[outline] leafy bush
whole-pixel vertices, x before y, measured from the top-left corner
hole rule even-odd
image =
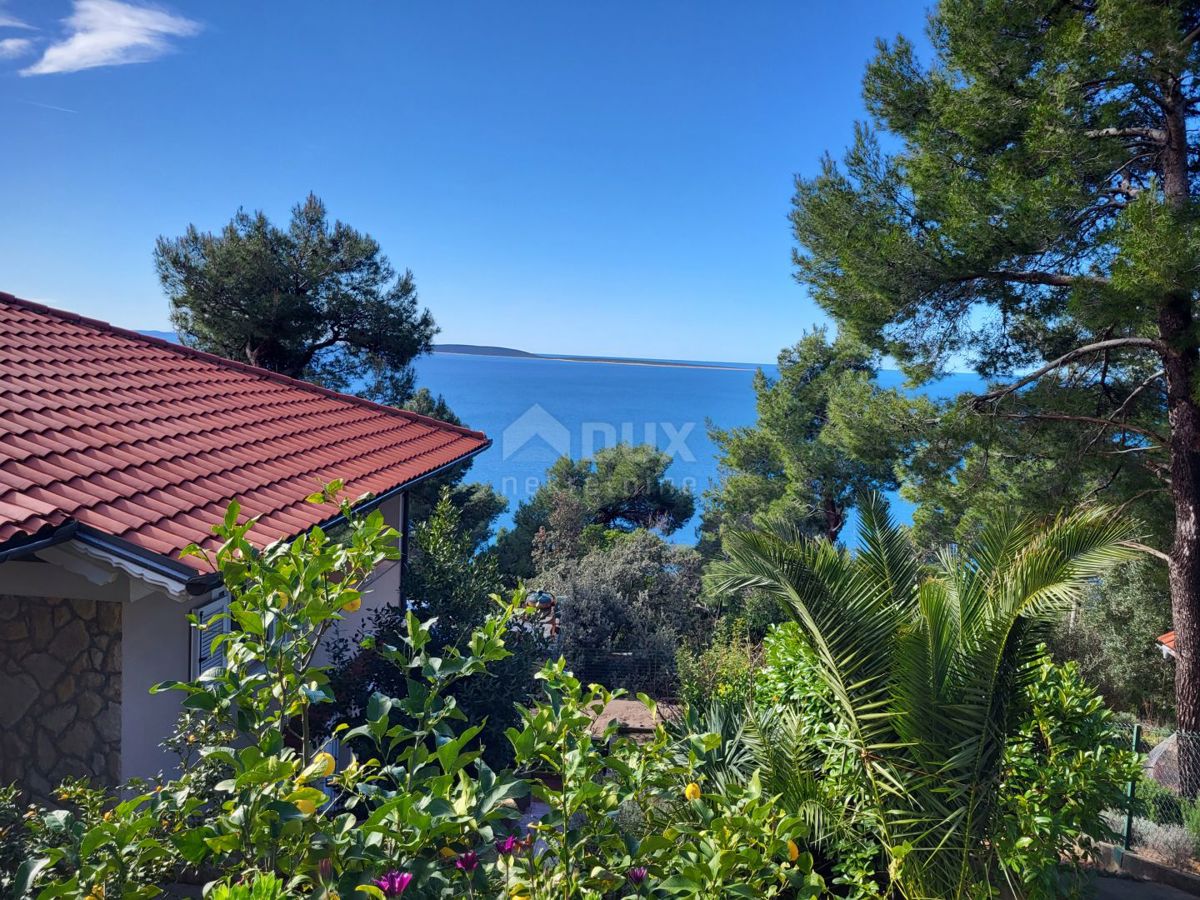
[[[1138,775],[1135,793],[1137,799],[1138,809],[1143,817],[1156,824],[1171,825],[1184,825],[1184,807],[1180,797],[1174,792],[1142,772]]]
[[[1182,804],[1183,824],[1191,836],[1193,841],[1194,853],[1200,854],[1200,802],[1195,800],[1189,801],[1184,800]]]
[[[462,530],[460,515],[445,489],[429,518],[414,529],[412,558],[405,582],[405,599],[421,618],[433,618],[431,653],[440,654],[450,647],[461,646],[497,607],[493,598],[503,589],[495,562],[487,553],[475,553],[473,536]],[[484,677],[462,680],[451,687],[458,707],[468,720],[486,723],[477,737],[491,766],[499,767],[510,762],[504,730],[517,722],[516,705],[530,702],[536,692],[534,675],[549,652],[539,627],[518,618],[505,637],[506,657],[492,661]],[[337,723],[360,724],[371,694],[399,695],[404,689],[407,672],[393,664],[378,648],[402,644],[407,630],[406,612],[396,605],[376,610],[352,641],[343,639],[332,643],[331,687],[337,699],[323,728],[325,734]],[[370,646],[361,646],[370,637]]]
[[[756,673],[761,664],[761,650],[747,639],[745,624],[740,620],[722,622],[709,645],[699,652],[684,647],[679,649],[676,658],[680,699],[692,706],[712,700],[726,700],[736,703],[747,703],[753,695]]]
[[[1076,664],[1055,665],[1047,655],[1032,664],[1025,680],[1026,712],[1017,731],[1005,746],[997,818],[996,840],[1000,864],[1015,875],[1017,883],[1053,894],[1060,878],[1060,860],[1066,859],[1077,865],[1092,854],[1094,839],[1111,839],[1102,815],[1106,809],[1123,807],[1128,783],[1138,777],[1141,769],[1138,754],[1120,747],[1120,731],[1097,691],[1085,683]]]
[[[694,779],[704,779],[697,762],[714,737],[690,735],[681,754],[661,726],[644,746],[616,735],[616,722],[594,735],[590,723],[614,696],[596,685],[584,689],[559,660],[542,671],[548,702],[523,713],[523,727],[508,732],[523,771],[545,773],[534,785],[534,792],[551,811],[530,829],[545,849],[536,855],[520,852],[502,856],[507,887],[512,894],[536,897],[585,897],[641,895],[714,897],[726,896],[811,898],[823,894],[824,880],[813,871],[813,858],[800,848],[809,833],[800,817],[786,815],[753,775],[745,786],[730,784],[708,793]],[[642,698],[653,713],[656,709],[652,701]]]
[[[1195,855],[1196,849],[1193,835],[1184,827],[1177,825],[1155,823],[1145,819],[1135,819],[1134,830],[1137,847],[1163,859],[1172,868],[1187,870]]]
[[[1067,710],[1053,706],[1060,698],[1044,698],[1045,715],[1025,735],[1019,730],[1031,701],[1023,687],[1039,680],[1040,644],[1064,610],[1096,578],[1131,556],[1129,525],[1103,509],[1082,509],[1045,525],[1007,513],[998,515],[973,543],[946,550],[930,566],[891,519],[881,497],[861,504],[860,550],[854,556],[829,542],[768,533],[733,532],[724,536],[729,560],[713,567],[718,587],[733,594],[753,590],[773,594],[792,614],[811,653],[805,661],[823,685],[834,727],[827,739],[841,744],[841,752],[824,754],[828,769],[838,772],[857,823],[870,828],[887,858],[885,890],[912,896],[961,897],[998,887],[1007,868],[1038,879],[1043,858],[1016,854],[1043,837],[1047,855],[1071,849],[1080,837],[1104,828],[1100,816],[1109,786],[1133,775],[1132,756],[1104,758],[1096,742],[1104,732],[1100,698],[1069,697]],[[1062,800],[1075,790],[1082,796],[1067,804],[1060,819],[1026,836],[1014,822],[1039,803],[1037,765],[1021,766],[1023,760],[1040,758],[1052,767],[1045,795]],[[1106,768],[1111,759],[1130,763]]]
[[[571,668],[587,678],[604,681],[611,686],[619,661],[615,654],[631,654],[626,687],[650,690],[673,672],[678,645],[701,642],[711,621],[705,608],[697,604],[700,591],[700,561],[694,551],[672,545],[644,530],[623,536],[605,549],[595,549],[579,558],[565,558],[539,574],[536,586],[558,595],[560,620],[559,649]]]
[[[797,711],[814,733],[837,719],[833,707],[834,698],[826,682],[821,676],[814,651],[803,635],[797,622],[789,622],[771,627],[763,643],[763,666],[757,671],[755,681],[755,695],[760,703],[785,705]]]
[[[1122,566],[1090,586],[1070,616],[1063,619],[1051,644],[1055,657],[1061,661],[1076,660],[1089,683],[1095,684],[1111,707],[1145,718],[1159,720],[1172,718],[1174,708],[1174,670],[1170,661],[1164,660],[1155,639],[1169,629],[1172,618],[1164,567],[1139,560]]]

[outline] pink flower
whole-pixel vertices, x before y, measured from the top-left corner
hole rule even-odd
[[[455,863],[456,868],[467,873],[473,872],[477,868],[479,860],[477,853],[474,851],[467,851],[459,856]]]
[[[510,835],[502,841],[496,842],[495,847],[498,854],[505,856],[512,855],[518,852],[522,847],[522,841],[514,836]]]
[[[639,886],[646,880],[648,873],[647,867],[642,866],[638,866],[629,869],[627,873],[627,877],[631,884],[635,886]]]
[[[411,873],[392,870],[376,880],[375,885],[388,897],[399,897],[406,889],[414,877]]]

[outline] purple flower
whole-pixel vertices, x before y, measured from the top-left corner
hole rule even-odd
[[[495,847],[498,854],[505,856],[513,855],[519,851],[522,846],[522,842],[512,834],[501,841],[496,842]]]
[[[479,860],[477,853],[474,851],[467,851],[459,856],[455,863],[456,868],[467,873],[473,872],[477,868]]]
[[[406,889],[414,877],[411,873],[392,870],[375,880],[375,885],[388,897],[399,897]]]
[[[631,884],[635,886],[639,886],[646,880],[648,873],[647,867],[641,866],[637,866],[627,870],[627,877]]]

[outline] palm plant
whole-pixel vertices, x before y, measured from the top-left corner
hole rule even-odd
[[[682,754],[688,756],[696,772],[703,775],[708,790],[729,794],[757,778],[764,794],[773,797],[782,809],[802,820],[809,829],[809,839],[817,849],[843,850],[848,846],[865,847],[864,833],[873,830],[857,818],[857,811],[846,806],[843,798],[831,798],[821,782],[820,773],[827,765],[800,712],[787,705],[762,705],[731,698],[714,698],[706,702],[687,706],[679,717],[668,722],[667,729]],[[701,743],[696,736],[709,738]]]
[[[911,899],[988,895],[999,868],[992,842],[1003,753],[1022,708],[1023,682],[1049,629],[1090,581],[1133,554],[1131,526],[1104,508],[1082,509],[1043,525],[1011,514],[999,514],[971,546],[944,549],[932,565],[924,565],[906,536],[892,522],[885,502],[876,494],[861,505],[860,547],[854,555],[827,542],[763,532],[736,532],[727,541],[728,558],[714,573],[717,589],[728,591],[755,589],[775,596],[790,610],[816,657],[818,673],[828,689],[848,758],[862,784],[863,817],[873,820],[888,860],[893,890]]]

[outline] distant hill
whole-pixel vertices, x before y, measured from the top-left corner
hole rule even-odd
[[[457,344],[435,344],[432,349],[436,353],[444,353],[466,355],[548,360],[552,361],[666,367],[730,369],[755,368],[744,364],[662,359],[535,353],[512,348],[483,345]]]
[[[433,352],[450,353],[472,355],[532,358],[539,358],[540,355],[517,349],[496,346],[461,344],[433,344]]]

